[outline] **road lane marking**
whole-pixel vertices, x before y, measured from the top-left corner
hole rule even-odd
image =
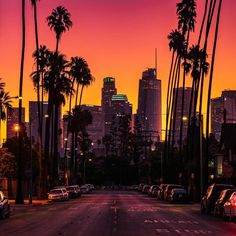
[[[206,230],[190,229],[171,229],[161,228],[157,228],[159,229],[155,229],[156,233],[160,234],[161,233],[167,233],[171,234],[173,233],[177,233],[181,235],[184,233],[187,233],[191,235],[200,235],[204,234],[204,235],[208,234],[206,235],[212,234],[212,231]]]
[[[196,221],[184,220],[177,220],[161,219],[146,219],[145,218],[144,223],[155,223],[170,224],[188,224],[197,225],[200,223]]]

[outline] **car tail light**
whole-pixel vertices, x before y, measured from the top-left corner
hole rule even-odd
[[[234,207],[236,207],[236,202],[231,202],[231,205]]]

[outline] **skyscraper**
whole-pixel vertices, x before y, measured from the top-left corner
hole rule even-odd
[[[91,139],[93,143],[93,147],[96,148],[99,146],[98,141],[102,142],[102,139],[104,135],[103,124],[103,117],[102,110],[101,106],[89,105],[82,105],[81,108],[83,110],[88,110],[91,114],[93,118],[92,124],[88,125],[86,128],[87,131],[90,139]]]
[[[222,93],[221,97],[219,97],[211,99],[211,131],[215,136],[215,138],[219,141],[220,141],[221,131],[221,126],[224,121],[224,109],[226,113],[226,123],[236,123],[236,90],[223,90]]]
[[[142,79],[139,80],[139,86],[138,103],[137,116],[142,127],[143,132],[144,131],[153,132],[157,132],[160,137],[161,135],[161,114],[162,110],[161,105],[161,80],[157,79],[156,69],[150,68],[149,68],[142,73]]]
[[[127,96],[123,94],[115,94],[117,95],[113,95],[111,100],[111,104],[113,117],[116,115],[121,114],[119,115],[123,114],[130,115],[131,118],[132,114],[132,106],[129,102]]]
[[[117,90],[115,86],[115,78],[111,77],[107,77],[103,79],[102,98],[102,110],[104,117],[104,134],[108,134],[109,132],[112,121],[113,112],[112,109],[112,96],[117,94]]]
[[[10,112],[8,109],[7,116],[7,120],[6,129],[7,133],[6,138],[8,139],[13,137],[17,134],[16,133],[14,129],[14,127],[18,124],[18,120],[19,108],[17,107],[13,107]],[[25,108],[22,108],[22,121],[24,124],[25,120]]]

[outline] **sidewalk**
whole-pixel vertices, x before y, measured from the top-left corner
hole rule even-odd
[[[30,207],[44,205],[49,204],[48,201],[49,200],[39,200],[33,199],[32,204],[29,204],[29,200],[27,199],[24,200],[24,204],[15,204],[15,200],[14,199],[12,200],[8,200],[12,208],[13,207]]]

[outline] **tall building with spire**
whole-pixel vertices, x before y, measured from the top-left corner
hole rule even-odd
[[[117,90],[115,86],[115,78],[111,77],[107,77],[103,79],[102,98],[102,110],[104,117],[104,134],[108,134],[110,130],[110,127],[112,123],[113,112],[112,105],[112,96],[117,94]]]
[[[161,123],[162,125],[161,118],[162,109],[161,104],[161,80],[157,79],[157,76],[156,69],[152,68],[149,68],[142,73],[142,77],[139,81],[138,107],[137,112],[137,116],[142,127],[143,132],[144,131],[151,132],[156,132],[160,137],[161,135]]]

